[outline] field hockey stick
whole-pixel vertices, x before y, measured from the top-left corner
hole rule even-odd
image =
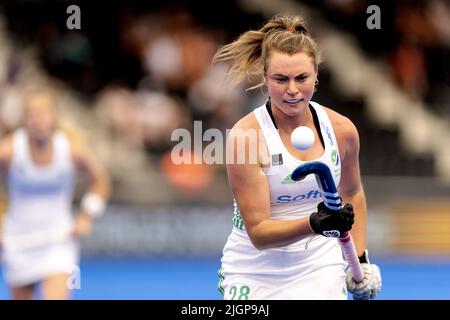
[[[317,182],[322,192],[322,198],[326,207],[330,210],[335,211],[342,209],[342,203],[329,168],[326,164],[316,161],[312,161],[299,166],[294,170],[291,176],[293,180],[297,181],[301,180],[310,174],[314,174]],[[355,246],[351,235],[348,231],[342,235],[338,235],[338,239],[345,257],[353,274],[353,277],[356,282],[362,281],[364,275],[360,265]]]

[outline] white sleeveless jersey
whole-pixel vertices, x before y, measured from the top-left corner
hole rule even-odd
[[[270,195],[270,211],[272,219],[277,220],[284,220],[295,219],[307,216],[317,209],[317,205],[321,200],[321,194],[314,175],[310,175],[300,182],[292,181],[291,174],[296,167],[306,162],[297,159],[288,152],[281,139],[267,110],[266,105],[255,110],[255,115],[259,123],[265,139],[271,159],[271,165],[266,173],[269,181]],[[312,159],[325,163],[331,170],[335,185],[338,186],[340,179],[340,160],[338,147],[331,123],[325,110],[318,104],[314,102],[309,102],[316,112],[320,128],[321,134],[323,138],[325,150],[320,158]]]
[[[68,236],[73,226],[73,220],[71,212],[74,178],[74,168],[70,150],[70,144],[65,134],[59,131],[55,132],[53,136],[53,152],[51,164],[43,166],[37,165],[32,161],[28,134],[24,129],[18,129],[13,136],[13,153],[7,177],[7,182],[9,201],[3,231],[3,273],[7,284],[14,287],[22,286],[38,282],[49,275],[63,273],[72,274],[79,262],[79,243],[77,239]]]
[[[246,232],[236,201],[234,205],[233,229],[223,250],[221,276],[231,279],[237,275],[266,276],[271,276],[281,281],[280,275],[290,280],[309,277],[310,272],[328,266],[337,267],[341,279],[345,278],[344,270],[347,265],[342,256],[342,252],[336,239],[319,236],[314,237],[306,247],[309,237],[283,247],[261,250],[256,249],[252,244]],[[292,220],[309,216],[312,212],[317,211],[317,205],[322,201],[320,190],[313,174],[298,182],[292,180],[291,175],[295,168],[305,162],[297,159],[286,149],[265,105],[253,110],[264,136],[271,159],[271,165],[266,171],[270,193],[270,215],[272,220]],[[341,169],[339,151],[335,135],[330,121],[326,112],[320,104],[311,101],[310,103],[316,114],[324,144],[324,153],[318,158],[313,160],[321,161],[329,166],[336,185],[339,185]],[[268,289],[272,298],[277,297],[274,290]],[[260,293],[257,298],[265,298]]]
[[[318,203],[322,201],[320,192],[314,175],[310,175],[301,181],[295,181],[291,179],[291,174],[297,166],[306,163],[292,156],[284,145],[265,105],[263,105],[254,111],[256,117],[263,133],[271,159],[271,164],[269,168],[265,170],[268,179],[270,192],[270,214],[272,219],[277,220],[289,220],[296,219],[308,216],[317,209]],[[324,153],[319,158],[310,160],[320,161],[328,165],[331,170],[336,186],[339,186],[341,165],[338,146],[331,123],[325,110],[318,104],[311,101],[310,103],[316,112],[325,149]],[[235,201],[234,206],[235,217],[233,221],[236,228],[244,232],[244,226],[241,219],[239,210]]]
[[[6,235],[11,235],[28,233],[38,230],[53,230],[63,228],[70,228],[72,221],[71,209],[73,193],[74,175],[74,170],[69,141],[63,132],[58,131],[53,134],[53,159],[50,164],[43,166],[37,165],[32,161],[27,132],[23,129],[18,129],[13,136],[13,156],[7,176],[8,191],[9,199],[4,231]]]

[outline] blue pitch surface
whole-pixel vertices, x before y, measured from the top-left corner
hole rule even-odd
[[[217,271],[220,266],[220,258],[153,258],[144,259],[128,258],[84,258],[81,262],[81,289],[74,290],[73,299],[91,299],[108,300],[112,299],[155,300],[209,300],[222,299],[217,289]],[[372,261],[376,262],[381,268],[383,279],[383,289],[377,299],[390,300],[450,300],[450,258],[414,258],[408,257],[400,258],[372,257]],[[2,277],[0,283],[0,299],[9,299],[9,295]]]

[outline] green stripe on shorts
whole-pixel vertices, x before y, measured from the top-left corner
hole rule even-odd
[[[218,285],[218,289],[219,291],[222,295],[222,299],[224,299],[224,289],[222,287],[222,283],[224,280],[224,276],[222,274],[222,269],[221,267],[218,271],[219,280]]]

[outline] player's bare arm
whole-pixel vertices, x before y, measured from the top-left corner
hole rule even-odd
[[[81,212],[77,215],[73,233],[77,236],[84,236],[90,233],[92,226],[92,218],[100,216],[105,209],[105,205],[109,197],[111,188],[109,178],[103,168],[83,142],[79,140],[71,140],[71,147],[73,160],[76,167],[77,171],[81,172],[86,176],[88,184],[87,190],[81,201]]]
[[[72,141],[71,144],[72,154],[75,165],[78,171],[86,175],[88,179],[89,187],[88,192],[96,193],[97,194],[106,200],[109,198],[111,188],[109,178],[106,172],[86,144],[81,141]]]
[[[227,164],[227,168],[228,176],[231,188],[237,203],[248,234],[252,242],[256,248],[261,249],[283,246],[297,241],[312,234],[309,226],[308,219],[304,218],[290,221],[277,221],[271,220],[269,212],[270,206],[270,197],[268,184],[266,175],[262,171],[262,155],[257,163],[248,163],[248,157],[245,164]],[[238,159],[238,152],[244,152],[238,149],[237,145],[231,146],[238,138],[236,129],[249,130],[247,129],[260,130],[253,113],[240,121],[235,125],[231,131],[227,144],[227,151],[232,150],[234,154],[234,158]],[[245,148],[245,154],[249,156],[250,148],[257,148],[247,141]]]
[[[367,210],[365,196],[361,181],[359,163],[359,151],[360,145],[358,131],[354,124],[347,118],[329,109],[326,110],[333,122],[334,129],[339,145],[339,149],[341,157],[341,177],[338,189],[344,203],[351,203],[354,209],[355,221],[351,231],[352,236],[354,240],[358,256],[361,256],[366,248],[366,222]]]
[[[12,156],[13,146],[13,142],[12,135],[9,135],[3,139],[0,143],[0,173],[3,177],[5,175],[9,168]]]

